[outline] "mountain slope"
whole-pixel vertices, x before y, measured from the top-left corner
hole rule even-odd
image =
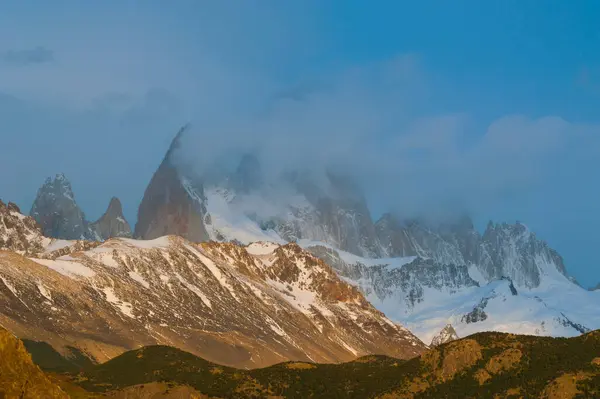
[[[600,312],[595,304],[600,302],[600,291],[590,292],[571,282],[568,278],[553,267],[543,269],[541,284],[535,288],[517,288],[510,278],[503,278],[487,282],[475,265],[456,266],[436,263],[433,259],[426,260],[416,257],[377,259],[366,259],[320,244],[300,242],[303,246],[328,263],[347,281],[358,287],[372,304],[391,318],[405,325],[425,342],[429,342],[446,324],[452,324],[459,336],[465,336],[481,331],[498,331],[537,335],[572,336],[600,327]]]
[[[5,204],[0,200],[0,249],[4,249],[32,255],[42,252],[51,240],[43,236],[40,227],[33,218],[22,215],[19,208],[13,203]]]
[[[246,247],[231,243],[204,243],[198,246],[180,237],[169,236],[150,241],[140,241],[122,238],[111,239],[103,243],[73,242],[54,251],[45,250],[32,259],[10,251],[0,251],[0,300],[4,305],[0,310],[0,323],[22,338],[48,342],[63,353],[73,346],[100,362],[127,350],[143,345],[162,344],[174,346],[222,363],[244,367],[257,367],[287,360],[330,362],[346,361],[365,354],[379,353],[404,358],[418,355],[426,347],[406,329],[393,323],[369,304],[358,290],[340,279],[329,266],[295,244],[277,245],[269,243],[255,243]]]
[[[4,329],[0,327],[0,397],[5,398],[49,399],[60,398],[68,398],[67,394],[51,382],[43,372],[31,361],[31,357],[24,347],[21,341]]]

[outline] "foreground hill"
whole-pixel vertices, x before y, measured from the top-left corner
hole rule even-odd
[[[41,399],[68,398],[67,394],[49,380],[47,376],[32,362],[30,354],[26,350],[22,342],[6,330],[0,328],[0,398],[37,398]]]
[[[159,389],[158,384],[165,384],[173,389],[187,390],[210,397],[230,398],[409,398],[595,398],[600,396],[600,330],[574,338],[557,338],[526,336],[498,333],[481,333],[437,347],[418,358],[403,360],[382,356],[367,356],[344,364],[318,364],[303,362],[288,362],[261,369],[241,370],[218,365],[177,349],[163,346],[147,347],[125,353],[101,365],[88,367],[82,371],[69,373],[71,384],[76,384],[90,395],[128,393],[130,398],[139,398],[147,396],[133,396],[133,392]]]

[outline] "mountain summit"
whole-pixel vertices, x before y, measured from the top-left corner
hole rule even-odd
[[[191,179],[184,174],[177,165],[175,158],[176,153],[181,145],[181,138],[189,128],[189,124],[181,128],[173,140],[162,162],[150,181],[138,210],[138,219],[135,229],[135,237],[146,239],[152,239],[167,235],[178,235],[195,242],[206,241],[209,237],[205,227],[204,220],[206,213],[205,201],[202,184],[195,179]]]
[[[53,179],[49,177],[38,191],[37,196],[30,211],[30,215],[40,224],[43,234],[48,237],[67,239],[91,239],[92,235],[89,229],[83,212],[76,203],[70,182],[63,174],[57,174]]]
[[[112,237],[127,237],[131,235],[131,230],[129,224],[124,218],[120,201],[115,196],[111,199],[108,209],[98,221],[91,223],[86,219],[85,215],[76,202],[71,184],[64,174],[58,174],[53,178],[47,178],[44,184],[39,190],[30,212],[31,217],[40,225],[44,236],[53,238],[69,240],[90,240],[103,241]]]
[[[90,225],[90,227],[101,240],[105,240],[114,237],[131,237],[131,229],[129,224],[124,217],[121,203],[119,199],[115,197],[113,197],[110,202],[107,211],[95,222]]]

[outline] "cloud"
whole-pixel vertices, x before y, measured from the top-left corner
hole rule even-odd
[[[541,193],[555,198],[544,203],[547,207],[563,204],[562,193],[555,193],[556,187],[573,185],[570,181],[592,172],[575,170],[576,158],[585,158],[598,167],[591,154],[600,155],[600,125],[585,126],[554,116],[533,118],[521,115],[509,115],[486,121],[477,120],[477,116],[467,113],[432,113],[428,106],[431,90],[424,68],[417,57],[409,55],[333,73],[326,85],[310,86],[310,90],[296,86],[273,100],[264,112],[248,117],[229,115],[211,124],[192,119],[192,135],[187,137],[182,156],[187,164],[194,163],[199,172],[209,169],[212,162],[225,158],[232,159],[247,151],[257,154],[270,178],[275,179],[285,169],[308,169],[321,172],[328,168],[344,171],[358,181],[371,200],[375,213],[391,210],[406,216],[462,212],[467,211],[488,218],[517,197],[524,203]],[[562,159],[573,160],[557,171]],[[526,215],[515,215],[510,217],[526,219]]]
[[[3,63],[14,66],[25,66],[54,62],[54,52],[42,46],[39,46],[34,48],[28,49],[8,50],[1,54],[0,57]]]

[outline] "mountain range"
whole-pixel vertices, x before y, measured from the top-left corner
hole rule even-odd
[[[256,242],[269,242],[280,245],[295,243],[330,265],[343,280],[358,288],[376,308],[413,331],[422,340],[428,343],[449,323],[460,337],[480,331],[499,331],[540,335],[572,336],[600,327],[600,313],[592,304],[598,301],[599,291],[584,290],[569,276],[562,257],[520,222],[512,224],[490,222],[483,233],[479,233],[468,216],[460,215],[451,221],[437,222],[402,218],[392,213],[386,213],[376,220],[371,215],[364,195],[349,177],[329,170],[283,170],[279,176],[267,178],[257,154],[242,155],[236,167],[228,169],[217,166],[199,170],[182,155],[182,143],[192,127],[188,125],[180,129],[149,184],[140,205],[133,236],[143,240],[151,240],[170,235],[179,236],[195,243],[211,241],[249,245]],[[88,223],[76,203],[69,183],[62,174],[53,180],[49,179],[40,190],[30,214],[40,225],[45,236],[58,238],[105,240],[109,237],[127,237],[132,234],[122,214],[120,203],[114,198],[105,215],[97,223]]]
[[[194,243],[178,236],[165,236],[152,240],[113,238],[100,242],[47,238],[32,218],[20,214],[15,206],[0,203],[0,235],[2,242],[0,261],[0,324],[21,338],[47,342],[62,353],[70,353],[73,347],[98,362],[105,361],[127,350],[157,344],[174,346],[219,363],[239,367],[258,367],[289,360],[321,362],[339,362],[374,353],[403,358],[415,357],[427,347],[408,330],[390,320],[370,304],[358,289],[341,279],[330,266],[294,243],[281,245],[257,242],[247,246],[216,242]]]
[[[232,367],[255,368],[287,361],[338,363],[375,353],[405,360],[423,354],[430,343],[432,348],[482,331],[573,337],[600,328],[600,290],[585,290],[570,277],[562,257],[521,223],[489,223],[484,233],[478,233],[468,215],[441,222],[415,218],[407,219],[389,212],[374,220],[365,196],[351,178],[332,170],[284,170],[280,175],[266,174],[257,155],[245,154],[231,171],[218,165],[200,171],[181,155],[190,126],[183,127],[177,134],[144,193],[134,230],[125,219],[120,201],[114,197],[100,220],[88,222],[65,175],[47,179],[40,189],[28,217],[14,204],[0,202],[0,302],[0,324],[22,339],[46,342],[67,357],[78,353],[101,363],[129,350],[149,345],[169,345],[214,362]]]

